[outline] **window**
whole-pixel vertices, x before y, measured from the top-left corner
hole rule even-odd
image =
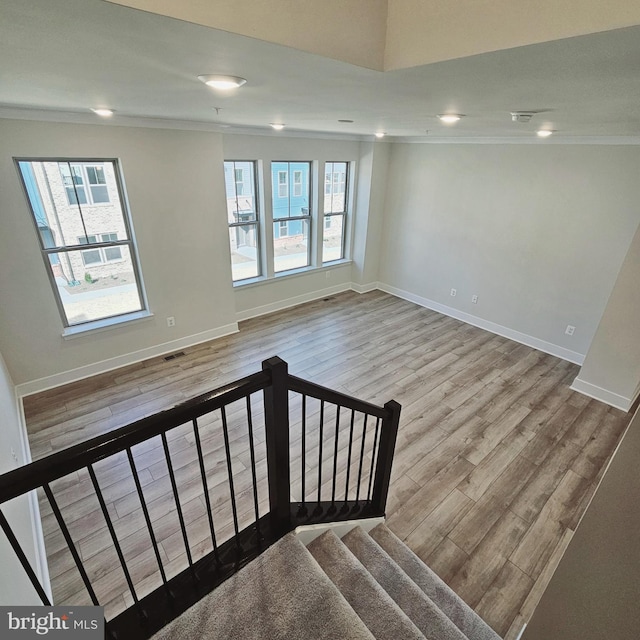
[[[274,269],[276,273],[309,266],[310,262],[311,196],[310,187],[311,162],[272,162],[272,180],[273,190],[272,207],[274,231],[273,238]]]
[[[120,246],[107,246],[89,250],[82,251],[82,258],[85,266],[93,264],[102,264],[119,260],[122,260],[122,251]],[[78,238],[78,244],[114,243],[118,241],[117,233],[102,234],[98,237],[94,235],[86,236],[82,236]]]
[[[146,310],[135,247],[131,232],[128,212],[125,207],[119,168],[115,160],[84,161],[17,160],[18,166],[38,234],[42,255],[46,265],[65,327],[90,326],[90,323],[128,315]],[[101,204],[99,208],[92,209],[92,204]]]
[[[296,197],[302,196],[302,171],[294,171],[294,191],[293,195]]]
[[[236,168],[234,171],[235,176],[236,190],[236,194],[239,196],[244,195],[244,170],[241,168]]]
[[[278,198],[284,198],[288,197],[288,175],[286,171],[278,171]]]
[[[73,163],[64,162],[58,164],[67,196],[68,205],[85,204],[106,204],[110,202],[104,166],[103,164]]]
[[[348,164],[344,162],[326,162],[325,167],[325,187],[324,210],[323,241],[322,259],[323,263],[339,260],[344,257],[345,232],[347,208],[347,194]]]
[[[261,274],[259,245],[259,223],[256,192],[256,172],[255,163],[251,161],[224,161],[225,184],[232,266],[232,278],[234,282],[256,277]]]

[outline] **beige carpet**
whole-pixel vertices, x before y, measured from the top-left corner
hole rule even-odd
[[[367,534],[358,526],[340,539],[332,532],[323,533],[305,548],[292,533],[287,536],[153,637],[156,640],[322,640],[500,640],[498,636],[450,589],[382,524]]]

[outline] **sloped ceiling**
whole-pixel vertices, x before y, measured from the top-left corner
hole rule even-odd
[[[534,131],[543,125],[558,131],[550,142],[591,138],[636,141],[640,131],[640,27],[632,27],[491,52],[384,72],[262,40],[97,0],[1,0],[0,11],[0,116],[104,123],[88,110],[103,105],[117,110],[110,124],[185,127],[224,131],[271,133],[270,122],[285,122],[285,133],[371,137],[375,131],[383,131],[393,139],[422,141],[481,140],[535,140]],[[216,93],[197,80],[197,74],[227,73],[247,78],[247,85],[232,93]],[[466,115],[456,127],[444,126],[435,116],[448,110]],[[511,110],[540,111],[528,125],[511,122]],[[288,21],[287,14],[279,13],[279,20]]]

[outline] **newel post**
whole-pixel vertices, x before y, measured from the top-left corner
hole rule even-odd
[[[286,362],[276,356],[264,361],[261,369],[271,371],[271,385],[264,389],[265,426],[270,508],[271,515],[273,519],[274,528],[281,533],[286,533],[291,529],[290,504],[290,469],[289,446],[289,411],[288,388],[288,367]]]
[[[378,451],[378,458],[376,466],[372,499],[372,505],[375,511],[383,515],[385,511],[390,482],[393,459],[399,423],[401,408],[400,404],[393,400],[385,403],[384,408],[387,412],[387,416],[383,418]]]

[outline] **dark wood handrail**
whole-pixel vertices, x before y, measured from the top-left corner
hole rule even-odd
[[[268,387],[271,383],[271,373],[267,370],[255,373],[240,380],[211,391],[179,404],[172,408],[144,418],[125,426],[88,440],[6,473],[0,476],[0,504],[17,497],[89,465],[141,443],[171,429]]]
[[[352,397],[312,382],[297,377],[289,374],[289,390],[329,402],[352,410],[371,415],[375,417],[384,419],[390,417],[389,411],[376,405]]]
[[[31,463],[0,476],[0,505],[36,489],[43,488],[87,589],[93,595],[93,588],[49,485],[54,481],[80,469],[87,469],[135,604],[108,622],[107,635],[114,640],[147,638],[285,534],[300,525],[384,516],[401,406],[393,400],[380,407],[290,375],[285,362],[276,356],[262,363],[263,370],[170,408]],[[152,544],[156,545],[154,530],[139,481],[131,448],[156,436],[161,437],[189,566],[179,574],[168,579],[165,575],[160,554],[156,554],[163,583],[142,599],[138,599],[93,467],[94,463],[126,450]],[[305,411],[307,396],[320,400],[319,437],[322,444],[325,405],[335,405],[335,436],[331,435],[333,455],[333,484],[330,502],[321,497],[322,478],[319,472],[317,499],[308,500],[304,490],[304,470],[300,502],[292,502],[289,418],[289,392],[302,395],[302,443],[306,432]],[[193,563],[166,435],[167,431],[189,423],[193,426],[203,490],[206,497],[213,551]],[[235,534],[218,546],[208,496],[207,477],[196,419],[220,409]],[[250,445],[256,521],[241,531],[237,518],[226,408],[229,404],[245,399]],[[259,513],[252,426],[251,395],[261,391],[263,396],[269,511],[262,517]],[[348,409],[343,438],[348,438],[348,468],[351,464],[355,424],[362,443],[353,452],[353,464],[358,467],[355,489],[347,474],[343,494],[336,496],[336,485],[340,418],[342,409]],[[43,603],[50,604],[47,596],[4,515],[0,509],[0,525]],[[371,463],[364,469],[365,443],[370,443]],[[321,471],[323,452],[321,444],[318,454]],[[363,481],[363,471],[370,479]]]

